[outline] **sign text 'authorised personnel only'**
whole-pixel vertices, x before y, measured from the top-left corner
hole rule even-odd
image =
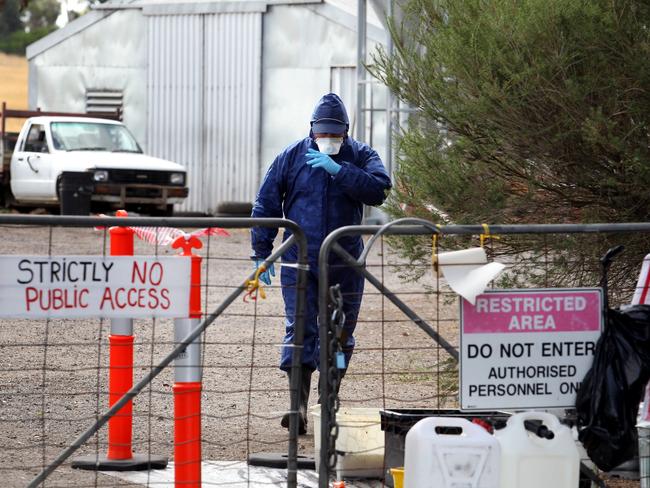
[[[475,306],[463,299],[461,306],[461,409],[500,409],[559,408],[574,406],[576,392],[593,359],[596,344],[602,329],[602,294],[600,289],[544,289],[489,291],[477,297]]]

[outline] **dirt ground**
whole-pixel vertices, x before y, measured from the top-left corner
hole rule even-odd
[[[24,486],[79,435],[86,430],[107,407],[108,336],[110,328],[108,320],[0,320],[0,473],[5,487]],[[245,460],[251,453],[286,452],[287,434],[278,421],[289,404],[287,378],[276,368],[283,334],[283,310],[278,275],[264,300],[244,302],[240,296],[208,329],[204,339],[203,355],[202,432],[203,458],[211,460]],[[367,406],[387,409],[455,407],[454,373],[440,374],[450,357],[368,283],[357,330],[357,349],[340,393],[342,406]],[[448,341],[458,347],[457,303],[433,292],[436,282],[429,271],[419,283],[401,283],[397,269],[388,265],[396,260],[381,246],[372,252],[368,268]],[[247,230],[231,230],[230,237],[203,238],[205,245],[199,252],[203,257],[204,311],[211,312],[243,281],[251,269]],[[137,397],[134,406],[134,452],[173,456],[173,368],[167,368]],[[106,233],[91,229],[39,228],[0,226],[0,255],[46,255],[101,254],[109,249]],[[173,344],[173,323],[168,320],[138,320],[135,324],[135,379],[136,383],[167,355]],[[48,478],[46,486],[134,486],[105,475],[70,469],[70,458]],[[106,427],[73,456],[106,452]],[[175,254],[169,247],[158,247],[136,240],[136,255]],[[314,454],[313,421],[306,436],[300,437],[300,454]],[[619,488],[638,488],[639,481],[613,480],[608,486]],[[313,379],[309,404],[315,405],[317,378]]]

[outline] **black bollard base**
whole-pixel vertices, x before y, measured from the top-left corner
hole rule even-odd
[[[147,455],[135,454],[129,459],[119,460],[109,459],[104,455],[91,455],[74,458],[71,463],[72,468],[84,470],[107,471],[138,471],[156,469],[166,469],[168,462],[167,457],[155,455]]]
[[[248,460],[248,464],[252,466],[257,466],[273,468],[281,468],[286,469],[288,457],[287,453],[254,453],[249,456]],[[301,455],[297,455],[297,468],[305,470],[315,470],[315,463],[314,458]]]

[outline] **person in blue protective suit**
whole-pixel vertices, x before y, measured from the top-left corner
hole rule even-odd
[[[305,330],[302,360],[302,377],[299,433],[306,433],[308,400],[312,373],[319,365],[318,294],[318,257],[320,246],[327,235],[339,227],[361,224],[364,205],[376,206],[383,203],[391,186],[391,181],[378,154],[369,146],[353,139],[348,135],[349,121],[343,102],[335,93],[329,93],[320,99],[313,112],[309,136],[290,145],[277,156],[266,173],[256,198],[252,212],[253,217],[284,217],[297,223],[305,232],[308,243],[309,274],[306,293]],[[354,332],[361,302],[364,280],[362,276],[341,264],[340,257],[330,257],[330,284],[340,284],[344,301],[345,323],[341,341],[347,368],[355,345]],[[295,287],[297,279],[297,269],[284,266],[280,272],[286,320],[285,345],[293,342],[295,318]],[[271,253],[277,229],[265,228],[254,228],[251,233],[254,263],[257,267]],[[363,245],[361,236],[343,238],[339,242],[352,256],[357,257],[362,253]],[[291,347],[283,347],[280,368],[290,374]],[[298,260],[295,246],[282,256],[282,262],[294,263]],[[271,265],[260,277],[267,285],[276,274]],[[282,417],[281,426],[289,428],[289,413]],[[285,230],[284,239],[289,238],[290,232]]]

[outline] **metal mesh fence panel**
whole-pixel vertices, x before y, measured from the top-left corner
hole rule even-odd
[[[356,331],[356,346],[334,407],[394,412],[397,416],[372,422],[339,417],[339,435],[357,432],[349,427],[378,430],[381,440],[387,440],[391,428],[400,429],[405,426],[399,415],[414,409],[458,409],[459,297],[432,266],[432,254],[481,245],[481,235],[490,232],[491,238],[482,240],[490,261],[504,262],[507,270],[489,286],[494,288],[531,287],[600,286],[600,258],[612,245],[647,239],[650,226],[545,227],[490,226],[445,227],[435,241],[430,230],[411,227],[374,241],[363,267],[379,287],[367,278]],[[109,320],[50,319],[50,320],[0,319],[0,474],[4,486],[26,486],[108,409]],[[245,461],[255,453],[287,453],[290,436],[279,420],[289,407],[288,377],[277,368],[285,321],[279,276],[266,288],[267,299],[246,300],[239,296],[207,328],[201,337],[203,486],[287,486],[287,473],[262,472]],[[218,226],[228,228],[230,236],[202,236],[203,248],[196,251],[202,258],[202,312],[205,319],[239,287],[252,271],[246,228],[228,227],[227,218],[195,221],[191,227],[186,219],[136,219],[139,225],[168,225],[190,231],[198,227]],[[109,237],[105,230],[95,230],[89,218],[85,226],[65,227],[56,219],[22,217],[19,224],[7,217],[0,219],[0,255],[29,256],[108,255]],[[168,456],[172,468],[174,457],[173,364],[161,371],[133,400],[133,451],[145,456]],[[43,486],[174,486],[168,470],[108,472],[71,469],[75,456],[105,454],[109,443],[105,425],[45,479]],[[134,321],[134,383],[149,374],[175,347],[172,319]],[[610,306],[631,302],[643,254],[625,257],[628,250],[610,266]],[[316,447],[329,446],[332,430],[320,431],[319,373],[312,380],[308,434],[300,438],[297,447],[301,455],[314,456]],[[378,455],[382,479],[348,478],[347,486],[392,486],[385,454],[391,448],[403,457],[403,444],[383,444],[381,453],[359,436],[362,444],[354,448],[361,454],[361,462],[375,463]],[[319,473],[300,469],[299,486],[325,486],[342,472],[334,468]],[[167,246],[153,245],[135,238],[135,255],[164,256],[179,253]],[[360,227],[355,230],[368,240],[379,227]],[[325,307],[325,322],[331,323],[332,305],[328,297]],[[631,488],[640,483],[621,481],[611,486]],[[391,431],[402,442],[405,432]],[[343,301],[358,298],[342,295]]]
[[[332,399],[325,407],[315,406],[323,441],[317,462],[321,467],[320,487],[326,487],[328,477],[322,474],[324,466],[330,478],[345,477],[350,479],[371,469],[381,472],[385,486],[394,486],[390,468],[403,466],[406,431],[419,419],[437,414],[498,422],[504,421],[509,413],[498,409],[469,412],[460,412],[459,385],[460,317],[459,294],[451,289],[442,270],[433,265],[440,253],[483,246],[490,261],[506,264],[505,271],[488,285],[487,290],[586,287],[600,287],[603,276],[602,256],[612,247],[621,244],[629,247],[608,268],[608,291],[610,308],[631,303],[637,284],[643,258],[650,250],[647,245],[650,229],[648,224],[520,226],[432,226],[405,222],[390,229],[374,226],[349,227],[332,233],[322,247],[319,265],[323,270],[329,258],[328,277],[343,269],[362,274],[366,279],[361,310],[355,331],[356,346],[344,376],[336,375],[336,301],[332,296],[332,280],[320,292],[320,319],[328,324],[328,354],[321,358],[321,370],[330,369],[328,391]],[[367,243],[379,232],[384,232],[359,259],[342,252],[338,243],[362,234]],[[633,468],[622,467],[623,473],[612,473],[612,480],[622,474],[638,480],[616,480],[612,486],[639,487],[638,477]],[[570,422],[576,418],[572,408],[560,408],[553,411]],[[587,467],[595,468],[583,450],[581,454]],[[589,487],[591,480],[584,474],[580,486]],[[370,421],[365,409],[378,410]],[[354,301],[356,297],[344,294],[341,301]],[[338,398],[331,395],[340,380]],[[325,420],[334,411],[336,420]]]
[[[4,319],[0,320],[0,474],[3,486],[26,486],[108,410],[109,345],[110,319]],[[280,280],[265,288],[267,298],[240,295],[212,321],[200,338],[202,378],[201,405],[203,477],[202,486],[256,486],[255,474],[245,462],[251,454],[269,451],[284,453],[290,452],[290,433],[279,425],[280,418],[289,408],[290,390],[286,375],[277,368],[284,330],[284,311],[280,295]],[[108,448],[106,425],[82,445],[44,480],[41,486],[174,486],[173,470],[174,462],[174,362],[152,379],[133,400],[133,452],[144,457],[166,456],[171,461],[167,470],[109,471],[71,469],[78,456],[104,457]],[[138,219],[137,226],[173,226],[190,233],[198,227],[228,227],[229,236],[203,236],[203,247],[195,251],[202,259],[201,300],[202,320],[209,318],[224,301],[239,289],[254,270],[250,260],[249,229],[254,223],[221,219]],[[19,226],[11,216],[4,216],[0,223],[1,255],[46,257],[73,255],[103,256],[109,254],[109,231],[93,228],[94,219],[86,219],[72,227],[60,226],[74,218],[20,217]],[[174,335],[174,319],[135,319],[133,326],[134,345],[133,358],[134,384],[156,369],[178,343]],[[135,237],[135,256],[172,256],[180,253],[167,245],[149,243]],[[291,476],[285,471],[281,476],[283,486]],[[262,475],[263,485],[270,475]]]

